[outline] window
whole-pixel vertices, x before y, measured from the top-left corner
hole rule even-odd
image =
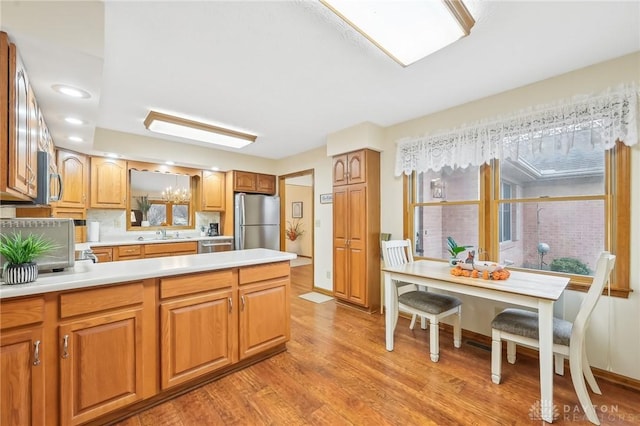
[[[586,288],[590,284],[595,262],[601,251],[608,250],[617,255],[616,268],[627,272],[618,273],[612,283],[612,294],[626,295],[628,291],[628,271],[629,247],[624,238],[619,238],[630,222],[629,201],[630,187],[629,148],[619,142],[613,150],[592,150],[589,143],[579,144],[575,143],[571,154],[550,158],[523,155],[477,167],[451,169],[447,166],[439,172],[414,173],[405,180],[410,221],[408,232],[415,237],[415,255],[421,257],[447,260],[446,238],[451,235],[458,244],[472,246],[480,259],[496,260],[513,268],[538,270],[542,273],[567,274],[571,277],[570,289]],[[435,180],[442,189],[442,198],[434,197],[433,186]]]
[[[189,224],[189,203],[172,203],[159,200],[150,200],[151,204],[151,208],[148,213],[147,216],[151,226],[184,226]]]
[[[501,243],[511,241],[512,239],[512,235],[511,231],[512,227],[511,203],[501,203],[499,209],[499,240]],[[511,199],[512,189],[512,185],[505,182],[501,182],[501,199],[506,200]]]

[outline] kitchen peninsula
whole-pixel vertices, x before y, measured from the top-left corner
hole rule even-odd
[[[117,419],[285,350],[290,334],[290,261],[296,255],[262,248],[206,254],[177,256],[104,263],[79,262],[67,271],[40,275],[36,282],[22,285],[0,285],[0,327],[2,331],[2,378],[12,390],[10,398],[2,398],[2,416],[11,424],[45,424],[44,419],[59,419],[59,424],[102,423]]]

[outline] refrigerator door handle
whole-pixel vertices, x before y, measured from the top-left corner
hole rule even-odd
[[[239,249],[243,251],[245,244],[245,226],[246,221],[245,214],[245,199],[244,194],[240,194],[238,198],[239,204],[239,215],[240,225],[239,229],[241,234],[239,240]]]

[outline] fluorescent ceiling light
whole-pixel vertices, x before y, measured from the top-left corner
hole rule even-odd
[[[469,34],[475,22],[461,0],[380,0],[376,1],[366,0],[359,1],[349,0],[319,0],[342,19],[363,35],[398,63],[404,66],[409,65]]]
[[[241,148],[255,141],[257,136],[219,127],[212,125],[179,117],[161,113],[154,111],[150,111],[144,122],[145,127],[151,131],[168,135],[214,144],[235,148]]]

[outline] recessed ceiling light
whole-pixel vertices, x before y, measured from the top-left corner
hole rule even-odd
[[[219,167],[215,166],[213,166],[212,165],[211,170],[215,171],[219,171]]]
[[[172,161],[166,161],[165,164],[169,165],[173,165],[176,164]]]
[[[67,123],[75,125],[80,125],[85,124],[85,121],[81,119],[74,117],[67,117],[64,119]]]
[[[70,141],[77,142],[83,142],[83,139],[81,137],[75,136],[71,136],[68,138]]]
[[[52,86],[52,90],[70,97],[86,99],[92,96],[86,91],[71,86],[60,84],[56,84]]]
[[[121,156],[115,153],[105,153],[106,156],[110,158],[118,158]]]

